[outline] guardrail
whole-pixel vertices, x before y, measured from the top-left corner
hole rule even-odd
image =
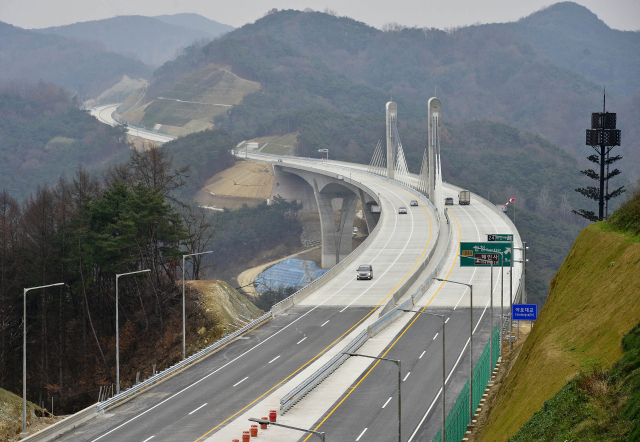
[[[198,360],[199,359],[206,356],[252,328],[258,325],[273,316],[271,312],[267,313],[252,321],[246,325],[211,345],[174,365],[140,383],[133,386],[125,391],[120,393],[105,401],[95,405],[95,412],[97,413],[152,385],[166,377]]]
[[[299,401],[344,363],[349,356],[344,354],[346,352],[353,352],[360,348],[369,338],[368,330],[364,330],[359,334],[341,351],[304,381],[286,395],[280,401],[280,410],[282,415],[289,410]]]
[[[349,357],[343,354],[345,352],[353,352],[359,348],[371,337],[375,336],[392,323],[403,313],[400,309],[411,307],[416,303],[427,290],[433,281],[433,279],[437,274],[450,250],[452,237],[451,230],[449,227],[448,243],[446,250],[437,266],[427,279],[409,299],[403,304],[364,330],[353,339],[345,348],[286,395],[280,399],[280,408],[282,415],[286,412],[331,374]],[[445,216],[449,225],[448,213],[445,210]]]

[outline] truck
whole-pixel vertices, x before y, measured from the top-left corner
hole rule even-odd
[[[470,191],[468,190],[461,190],[459,193],[459,205],[469,205],[470,203]]]

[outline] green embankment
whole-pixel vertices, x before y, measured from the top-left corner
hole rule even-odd
[[[477,440],[485,442],[506,441],[512,436],[548,401],[544,412],[554,402],[549,400],[562,390],[555,403],[568,407],[567,400],[576,397],[569,382],[581,373],[591,373],[610,369],[623,355],[621,340],[640,320],[640,238],[633,234],[613,231],[611,227],[599,223],[588,226],[580,233],[567,257],[551,283],[549,296],[530,335],[496,399],[491,413]],[[544,438],[538,440],[555,440],[559,432],[550,439]],[[568,416],[558,422],[568,423]],[[572,438],[568,440],[592,440]]]
[[[10,440],[11,435],[17,435],[21,430],[22,420],[22,398],[4,389],[0,388],[0,440]],[[42,408],[35,406],[32,402],[27,402],[27,421],[29,425],[32,422],[34,414],[40,416],[42,412]],[[13,434],[10,428],[13,423]]]

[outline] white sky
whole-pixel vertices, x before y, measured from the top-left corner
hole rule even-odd
[[[150,0],[0,0],[0,21],[26,28],[37,28],[61,25],[122,15],[155,15],[188,12],[197,13],[211,19],[237,27],[256,20],[271,8],[301,10],[307,7],[322,11],[326,8],[334,10],[341,16],[347,16],[379,28],[386,23],[393,22],[408,26],[433,27],[440,29],[477,23],[489,23],[514,21],[555,2],[550,0],[390,0]],[[584,5],[612,28],[623,30],[640,30],[640,0],[575,0],[580,4]]]

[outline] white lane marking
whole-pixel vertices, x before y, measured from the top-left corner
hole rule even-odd
[[[414,431],[408,441],[411,442],[418,432],[438,399],[442,392],[442,388],[440,388],[433,401]],[[471,340],[468,338],[455,363],[445,380],[445,384],[449,382],[449,380],[453,374],[461,360]],[[488,308],[488,302],[478,320],[476,326],[474,329],[474,333],[479,326],[482,319]]]
[[[448,323],[448,322],[450,318],[449,316],[445,321],[445,324]]]
[[[152,436],[148,438],[143,441],[144,442],[146,442],[150,440],[156,436]]]
[[[403,382],[406,381],[406,380],[409,376],[411,372],[408,372],[403,380]]]
[[[296,345],[300,344],[301,343],[305,340],[307,339],[306,335],[304,338],[299,341],[298,341]]]
[[[420,354],[419,359],[421,359],[424,355],[426,353],[426,349],[425,351],[423,351],[421,355]]]
[[[382,407],[384,409],[389,402],[391,401],[392,397],[389,397]]]
[[[270,364],[279,358],[280,358],[281,355],[276,356],[275,358],[268,362]]]
[[[193,412],[188,413],[188,415],[190,415],[194,413],[207,405],[207,403],[204,404],[197,408],[192,411]]]
[[[249,378],[247,377],[245,377],[245,378],[233,385],[233,387],[235,387],[246,380],[247,379]]]
[[[322,327],[328,323],[330,321],[328,320],[324,322],[321,326]]]
[[[365,428],[356,439],[355,441],[358,442],[360,439],[364,434],[367,430],[369,428]]]
[[[296,319],[267,338],[217,369],[172,395],[162,401],[107,432],[92,440],[92,442],[95,442],[125,426],[156,408],[162,405],[213,375],[220,371],[258,347],[273,338],[323,305],[328,302],[335,296],[345,287],[354,281],[350,280],[332,295]],[[387,242],[373,258],[372,262],[385,251],[387,245],[391,242],[393,235],[389,235]],[[396,232],[397,228],[398,215],[394,205],[388,197],[387,199],[394,208],[394,225],[393,232]],[[383,275],[390,270],[392,265],[398,260],[406,248],[406,244],[405,247],[392,264],[387,269]],[[381,278],[377,278],[374,283],[367,288],[363,294],[374,286]],[[411,236],[407,241],[407,246],[411,240]],[[297,343],[299,344],[306,339],[306,337]],[[434,226],[430,222],[430,230]],[[413,234],[413,226],[412,228],[412,236]]]
[[[350,306],[348,305],[346,306],[341,310],[338,312],[343,312]]]
[[[436,333],[433,339],[434,341],[436,339],[439,333]]]

